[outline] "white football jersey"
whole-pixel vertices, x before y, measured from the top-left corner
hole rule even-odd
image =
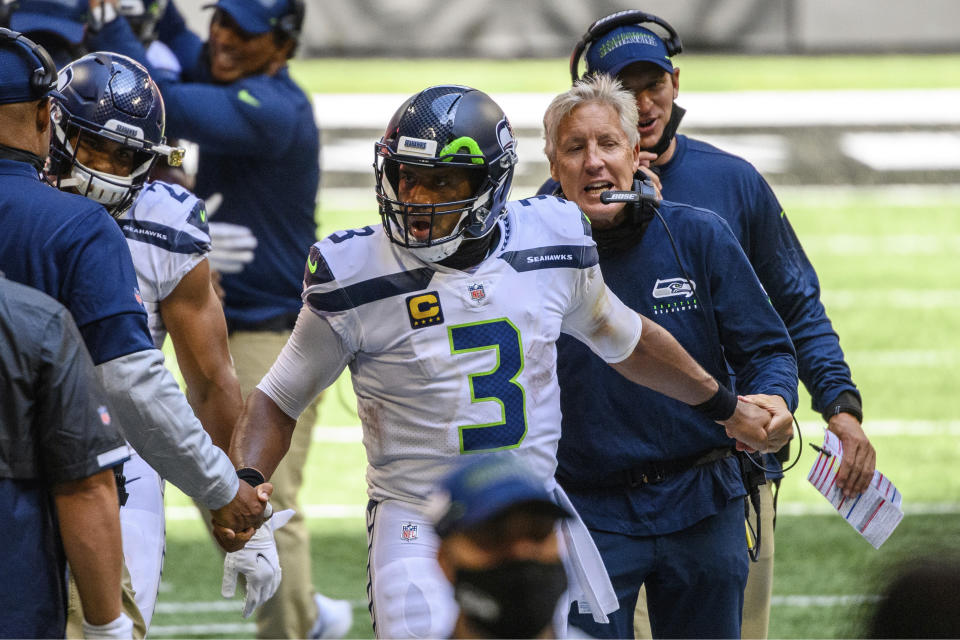
[[[421,502],[458,456],[511,450],[552,486],[561,421],[555,343],[562,331],[577,336],[608,362],[618,362],[630,355],[640,336],[640,317],[622,304],[603,283],[588,223],[576,205],[547,195],[509,203],[501,222],[498,246],[475,269],[465,272],[423,262],[388,239],[381,226],[335,233],[312,247],[308,260],[303,297],[307,307],[329,323],[352,358],[349,363],[369,463],[367,475],[371,499],[394,498]],[[322,345],[301,345],[311,350],[318,369],[327,366]],[[278,374],[273,369],[260,388],[269,394]]]
[[[167,334],[159,309],[160,302],[172,292],[183,277],[201,261],[211,247],[204,202],[182,187],[154,180],[144,187],[131,207],[119,221],[131,253],[143,302],[148,314],[148,325],[155,345],[161,349]]]

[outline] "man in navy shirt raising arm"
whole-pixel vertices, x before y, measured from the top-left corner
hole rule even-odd
[[[633,638],[633,613],[641,584],[646,584],[654,637],[738,637],[749,560],[744,552],[743,501],[745,490],[732,439],[719,432],[708,418],[677,401],[647,389],[635,387],[574,340],[562,335],[557,345],[562,417],[557,476],[597,543],[620,604],[609,625],[597,625],[589,615],[571,610],[570,623],[596,637]],[[639,160],[637,117],[632,95],[607,75],[589,77],[553,100],[544,117],[547,153],[553,178],[561,184],[561,194],[577,203],[591,221],[604,279],[625,304],[644,316],[655,318],[720,384],[734,386],[729,370],[736,376],[735,391],[772,412],[771,432],[791,433],[792,414],[797,402],[797,371],[793,348],[786,331],[727,224],[712,211],[664,201],[655,206],[602,202],[601,193],[611,190],[631,191]]]

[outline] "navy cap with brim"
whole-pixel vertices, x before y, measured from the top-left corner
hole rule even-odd
[[[75,21],[65,17],[43,13],[20,10],[13,13],[10,20],[10,28],[16,31],[27,34],[38,32],[50,32],[63,38],[72,44],[78,44],[84,41],[85,27],[84,23]]]
[[[485,460],[472,463],[460,467],[442,481],[438,491],[431,499],[435,501],[430,509],[438,535],[444,537],[452,533],[475,527],[493,519],[509,510],[516,508],[533,513],[540,513],[559,518],[572,517],[570,513],[552,500],[542,481],[534,477],[511,459],[491,461]]]
[[[586,53],[587,73],[605,73],[614,77],[626,67],[637,62],[646,62],[654,64],[671,73],[674,69],[663,40],[654,32],[638,26],[627,26],[614,29],[592,43]]]
[[[232,18],[243,31],[252,34],[261,34],[271,31],[282,13],[276,15],[256,0],[219,0],[215,3],[204,5],[204,9],[216,8],[224,11]],[[282,5],[279,1],[275,6]]]

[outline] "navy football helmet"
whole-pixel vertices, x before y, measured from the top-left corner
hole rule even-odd
[[[148,178],[149,172],[159,155],[167,156],[169,164],[178,165],[184,151],[164,145],[165,111],[160,91],[143,66],[128,57],[112,53],[99,52],[86,55],[63,68],[59,73],[58,86],[59,96],[54,96],[51,112],[53,131],[47,175],[57,188],[73,190],[104,205],[111,214],[118,218],[130,206]],[[97,170],[78,161],[78,152],[83,144],[98,148],[106,141],[117,143],[134,152],[129,175],[117,175]]]
[[[464,239],[481,238],[490,233],[504,212],[517,160],[516,141],[510,124],[501,108],[484,92],[464,86],[443,85],[428,88],[408,99],[394,114],[381,140],[375,144],[375,162],[376,192],[384,228],[391,241],[410,250],[424,261],[437,262],[453,254]],[[471,178],[472,195],[466,199],[453,202],[439,202],[426,205],[402,201],[399,196],[399,175],[401,165],[432,168],[462,167]],[[430,231],[425,240],[417,240],[410,232],[410,219],[414,216],[421,218],[429,215]],[[445,216],[459,216],[450,233],[439,236],[437,221]]]
[[[166,10],[169,0],[118,0],[117,9],[120,15],[125,16],[131,28],[145,47],[157,39],[156,26]]]

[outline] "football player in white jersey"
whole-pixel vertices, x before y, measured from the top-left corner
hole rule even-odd
[[[102,204],[117,220],[128,242],[153,342],[160,349],[169,331],[186,385],[189,404],[216,446],[227,451],[233,427],[243,409],[240,389],[228,349],[226,325],[221,305],[212,287],[206,255],[210,247],[204,203],[182,187],[146,179],[158,156],[163,155],[176,161],[179,150],[164,145],[164,106],[158,89],[142,66],[123,55],[91,53],[67,65],[60,73],[59,92],[52,111],[54,124],[48,174],[60,189],[75,191]],[[127,496],[120,511],[125,562],[130,574],[137,606],[148,629],[158,594],[165,542],[162,478],[135,452],[124,466]]]
[[[702,409],[745,446],[765,450],[780,446],[779,437],[766,431],[770,414],[743,402],[709,376],[662,328],[628,309],[604,285],[588,222],[575,204],[550,196],[506,202],[517,160],[513,131],[501,108],[483,92],[463,86],[436,86],[412,96],[395,113],[376,149],[375,169],[381,224],[333,234],[310,249],[305,272],[304,305],[290,340],[271,369],[249,398],[232,440],[231,459],[252,474],[268,478],[288,448],[297,415],[346,368],[350,367],[367,454],[369,569],[368,596],[377,637],[449,637],[457,611],[453,592],[436,563],[438,541],[430,520],[422,511],[431,486],[464,455],[514,456],[541,479],[561,505],[573,509],[553,480],[560,422],[555,343],[561,331],[576,336],[628,378]],[[563,525],[564,554],[570,576],[570,597],[602,622],[618,604],[586,527],[576,518]]]

